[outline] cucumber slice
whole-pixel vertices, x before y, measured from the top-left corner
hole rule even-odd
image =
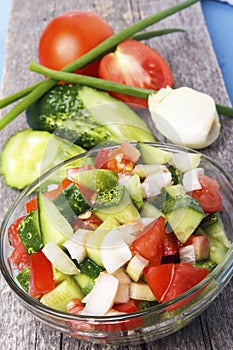
[[[198,201],[192,197],[187,195],[183,196],[178,195],[180,196],[172,197],[170,195],[164,203],[163,207],[163,211],[168,222],[170,226],[179,240],[183,243],[187,241],[187,240],[198,226],[204,217],[205,215]]]
[[[51,167],[72,156],[83,153],[84,149],[67,141],[64,141],[46,131],[38,131],[30,129],[25,129],[16,133],[9,138],[5,144],[0,157],[0,163],[1,173],[7,185],[21,190],[38,178],[43,173]],[[74,164],[77,165],[77,160]]]
[[[85,296],[84,295],[81,289],[72,277],[68,277],[59,284],[50,292],[42,296],[40,300],[43,304],[60,311],[66,312],[67,311],[66,306],[69,301],[76,298],[81,300]]]
[[[28,254],[32,254],[36,252],[43,247],[43,243],[40,230],[38,216],[38,212],[36,209],[35,211],[29,212],[26,217],[22,220],[20,222],[18,227],[18,231],[20,239],[24,246]]]
[[[27,292],[29,291],[30,275],[30,267],[27,267],[17,275],[16,278],[23,289]]]
[[[59,246],[60,246],[69,238],[73,235],[73,231],[72,227],[69,223],[56,207],[54,203],[49,200],[45,195],[40,192],[38,195],[38,203],[39,221],[44,244],[44,245],[49,242],[52,241]]]
[[[170,161],[173,157],[173,153],[171,152],[166,151],[157,147],[152,146],[148,144],[141,143],[140,142],[138,146],[141,154],[142,159],[145,164],[164,164]]]
[[[83,171],[75,173],[71,176],[74,181],[81,185],[94,191],[96,191],[101,192],[105,190],[116,186],[118,182],[118,174],[110,170],[104,169],[91,169],[89,170]]]
[[[74,221],[75,218],[80,214],[90,209],[90,205],[86,199],[84,197],[75,183],[72,183],[66,188],[57,196],[53,202],[58,209],[65,218],[70,222]]]
[[[16,133],[9,138],[4,147],[0,157],[1,170],[4,180],[7,185],[21,190],[22,189],[31,183],[40,176],[46,166],[51,163],[55,156],[58,148],[57,142],[54,136],[47,132],[38,131],[34,131],[30,129],[26,129]]]
[[[47,258],[54,266],[57,269],[63,273],[63,274],[70,275],[78,274],[80,271],[73,262],[64,251],[53,242],[49,242],[44,246],[42,250],[44,254]]]

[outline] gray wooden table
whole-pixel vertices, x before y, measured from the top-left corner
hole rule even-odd
[[[2,90],[2,96],[6,96],[40,79],[37,75],[29,72],[27,68],[31,58],[37,60],[37,44],[42,30],[53,17],[63,12],[74,9],[88,10],[96,12],[105,18],[113,27],[117,31],[138,20],[156,11],[179,2],[178,0],[120,0],[116,1],[112,0],[19,0],[13,0],[8,31]],[[157,24],[154,28],[179,27],[187,29],[187,33],[178,33],[150,40],[149,44],[160,52],[169,63],[174,75],[174,86],[186,85],[207,93],[213,97],[217,103],[229,105],[229,101],[204,21],[199,3],[195,5]],[[0,348],[6,350],[35,350],[108,349],[112,346],[93,344],[76,339],[47,328],[23,309],[0,275]],[[131,346],[130,349],[209,350],[233,350],[232,282],[225,289],[200,317],[184,328],[176,333],[158,341],[139,346]],[[210,147],[202,151],[218,160],[229,173],[233,173],[232,146],[233,120],[221,116],[222,128],[220,138]],[[0,201],[1,205],[0,218],[1,223],[7,209],[17,196],[17,191],[7,188],[1,178],[0,187]],[[1,149],[9,136],[18,130],[28,127],[27,126],[24,113],[1,132],[0,141]],[[9,108],[6,108],[1,114],[2,117]]]

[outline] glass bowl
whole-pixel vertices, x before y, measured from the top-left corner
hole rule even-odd
[[[233,251],[231,242],[230,247],[221,263],[199,283],[183,294],[170,301],[152,306],[148,309],[128,314],[95,317],[70,314],[65,312],[61,312],[46,306],[30,296],[19,286],[9,261],[11,250],[8,237],[8,228],[15,220],[24,214],[24,204],[34,196],[37,191],[44,191],[47,185],[59,181],[64,175],[64,169],[75,164],[92,159],[98,151],[94,149],[63,162],[44,174],[37,180],[23,191],[7,213],[1,227],[0,258],[1,270],[6,281],[22,305],[39,320],[49,327],[82,339],[99,343],[106,343],[118,345],[138,344],[159,339],[175,332],[187,325],[206,309],[210,303],[214,300],[231,279],[233,265],[232,260]],[[222,218],[229,241],[233,242],[233,222],[232,179],[216,162],[201,153],[201,160],[200,167],[204,168],[206,174],[214,177],[220,185],[221,194],[223,203]],[[161,148],[167,151],[177,153],[184,152],[199,153],[192,150],[178,146],[156,143],[149,143],[153,146]]]

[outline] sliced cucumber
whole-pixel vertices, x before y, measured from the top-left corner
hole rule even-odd
[[[25,129],[16,133],[9,138],[5,144],[0,156],[0,163],[1,173],[4,179],[5,183],[9,186],[16,188],[20,190],[30,184],[35,180],[43,173],[51,167],[72,156],[78,154],[83,153],[84,149],[69,142],[64,141],[45,131],[37,131],[30,129]]]
[[[79,172],[73,174],[72,177],[78,184],[95,191],[101,192],[105,190],[116,186],[118,182],[118,174],[113,171],[105,169],[92,169],[88,170]]]
[[[187,240],[198,226],[204,217],[205,215],[201,207],[198,202],[193,198],[187,195],[185,196],[169,197],[165,202],[163,207],[163,211],[168,222],[170,226],[179,240],[183,243],[187,241]]]
[[[145,164],[164,164],[168,162],[172,159],[173,155],[173,153],[168,151],[166,151],[157,147],[155,147],[151,145],[143,143],[139,143],[139,150],[141,154],[142,159]]]
[[[65,218],[70,222],[71,222],[80,214],[90,209],[90,205],[81,192],[75,183],[72,183],[66,188],[57,196],[53,202],[58,209]]]
[[[17,275],[16,278],[23,289],[27,292],[29,291],[30,275],[30,267],[28,266]]]
[[[50,292],[42,296],[40,300],[43,304],[54,309],[65,312],[67,311],[66,306],[68,302],[72,299],[76,298],[81,300],[85,296],[84,295],[81,289],[72,277],[68,277],[59,284]]]
[[[39,228],[38,211],[36,210],[28,213],[26,217],[22,220],[20,222],[18,227],[18,231],[20,239],[24,246],[28,254],[32,254],[36,252],[40,249],[41,249],[43,245],[43,241],[41,235],[40,226]]]
[[[56,207],[55,204],[48,199],[45,194],[40,193],[38,195],[38,201],[39,221],[44,245],[51,241],[60,246],[69,238],[73,235],[73,231],[72,227],[69,223]]]

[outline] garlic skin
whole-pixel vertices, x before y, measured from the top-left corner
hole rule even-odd
[[[185,146],[192,148],[199,149],[206,147],[213,143],[219,136],[221,127],[219,118],[213,98],[208,95],[187,87],[182,87],[175,89],[173,89],[168,86],[166,88],[162,88],[155,94],[150,95],[148,101],[149,110],[153,121],[158,131],[172,143]]]

